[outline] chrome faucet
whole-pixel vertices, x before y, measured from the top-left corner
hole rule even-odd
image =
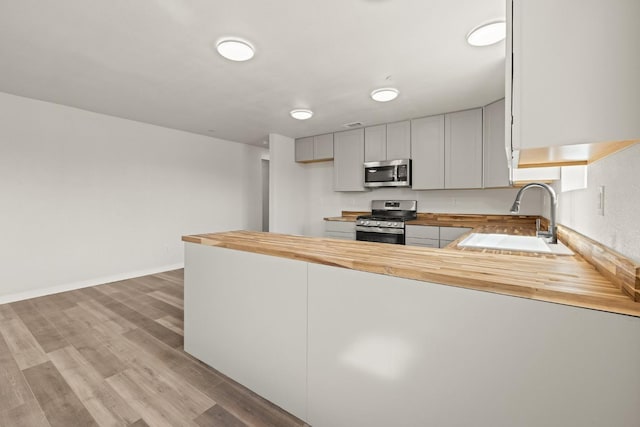
[[[525,190],[532,187],[536,187],[544,189],[547,191],[550,197],[550,222],[548,232],[537,231],[537,237],[543,237],[548,243],[557,244],[557,238],[556,216],[557,206],[557,197],[553,188],[546,184],[542,183],[531,183],[522,187],[518,192],[515,200],[511,208],[511,213],[517,213],[519,212],[522,195]]]

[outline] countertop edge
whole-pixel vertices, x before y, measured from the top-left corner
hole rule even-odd
[[[439,274],[436,269],[427,272],[400,266],[387,266],[365,260],[349,260],[336,256],[324,255],[314,255],[297,252],[292,247],[275,249],[265,248],[255,244],[241,244],[227,241],[223,241],[224,237],[235,232],[185,236],[181,238],[185,242],[274,256],[366,272],[404,278],[433,283],[512,296],[582,308],[591,309],[618,314],[640,317],[640,304],[631,300],[615,299],[605,299],[604,297],[557,290],[540,288],[534,284],[527,286],[517,284],[499,283],[491,280],[490,274],[480,279],[474,278],[472,283],[462,275],[458,276]],[[464,257],[465,253],[455,250],[419,248],[425,256],[431,253],[435,256],[442,251],[446,251],[451,255]],[[505,257],[505,261],[517,262],[518,255],[498,254],[486,254],[473,251],[474,257],[481,257],[486,255],[488,259],[498,256]],[[277,235],[289,238],[316,239],[330,241],[335,241],[334,239],[284,235]]]

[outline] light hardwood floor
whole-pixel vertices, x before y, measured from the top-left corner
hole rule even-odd
[[[0,305],[0,426],[25,427],[52,426],[243,426],[305,426],[304,423],[192,357],[183,351],[183,270],[177,270],[8,304]]]

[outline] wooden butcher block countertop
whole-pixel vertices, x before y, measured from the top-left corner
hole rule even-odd
[[[550,256],[542,257],[417,247],[358,241],[348,241],[326,238],[306,237],[262,232],[234,231],[220,233],[184,236],[182,240],[187,242],[257,253],[368,272],[491,292],[640,317],[640,303],[635,302],[617,286],[601,274],[580,256]]]
[[[469,227],[474,228],[488,226],[497,226],[502,227],[526,225],[535,227],[535,220],[540,217],[531,215],[473,214],[426,213],[418,213],[417,218],[406,222],[407,225],[437,226],[454,227]],[[371,214],[371,212],[357,211],[342,211],[342,215],[338,217],[327,217],[323,219],[327,221],[355,222],[358,216]]]

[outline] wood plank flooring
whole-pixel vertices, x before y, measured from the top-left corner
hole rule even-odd
[[[303,422],[187,354],[183,350],[183,270],[177,270],[8,304],[0,305],[0,426],[20,427],[119,426],[271,427],[306,426]]]

